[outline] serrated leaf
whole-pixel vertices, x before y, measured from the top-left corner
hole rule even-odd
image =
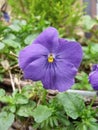
[[[8,111],[9,112],[10,110],[11,113],[15,113],[16,110],[16,106],[11,104],[8,105],[3,107],[2,110],[4,111]]]
[[[73,119],[77,119],[80,115],[80,114],[84,107],[85,106],[84,103],[83,99],[78,95],[77,94],[69,93],[65,92],[67,93],[61,93],[57,95],[57,98],[59,101],[64,107],[64,109],[68,116],[69,116]]]
[[[17,115],[24,117],[28,117],[32,115],[33,110],[36,105],[36,103],[32,101],[28,103],[29,104],[23,105],[21,106],[17,112]]]
[[[30,97],[30,94],[31,96],[34,89],[32,86],[28,85],[27,85],[23,87],[21,92],[22,94],[23,95],[28,98]]]
[[[16,94],[14,98],[15,104],[27,104],[28,102],[28,100],[24,95]]]
[[[12,96],[4,96],[0,98],[0,101],[4,103],[9,103],[13,102],[13,101],[11,97]]]
[[[52,110],[46,106],[42,105],[41,105],[37,106],[37,107],[33,112],[32,114],[34,118],[37,123],[41,123],[42,122],[52,115]]]
[[[2,112],[0,114],[0,130],[8,130],[8,129],[12,124],[14,120],[14,115],[12,113]]]

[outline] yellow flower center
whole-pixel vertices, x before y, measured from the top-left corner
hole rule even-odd
[[[54,61],[54,58],[52,54],[51,53],[48,57],[48,62],[51,63]]]

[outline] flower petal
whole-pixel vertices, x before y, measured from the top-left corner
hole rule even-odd
[[[71,88],[74,83],[74,78],[77,72],[77,70],[74,65],[70,63],[65,61],[66,60],[61,60],[63,61],[59,61],[58,60],[57,65],[55,72],[56,70],[56,76],[57,74],[55,85],[58,91],[59,89],[60,92],[65,91]]]
[[[35,40],[34,43],[37,43],[42,45],[46,47],[51,53],[54,52],[56,51],[54,50],[57,50],[59,44],[58,39],[58,32],[55,28],[51,27],[49,27],[43,31]]]
[[[46,48],[43,46],[39,44],[32,44],[26,47],[22,50],[20,51],[19,56],[19,65],[22,70],[24,70],[26,66],[29,66],[27,65],[33,62],[33,61],[43,56],[44,55],[48,55],[48,51],[47,48]]]
[[[54,84],[55,82],[56,74],[55,76],[56,72],[55,74],[54,64],[51,64],[47,63],[46,68],[46,69],[43,79],[42,77],[42,82],[44,86],[45,89],[50,89],[54,90],[55,88]]]
[[[70,79],[60,78],[61,79],[57,78],[55,85],[58,91],[62,92],[67,90],[71,88],[74,84],[74,79]]]
[[[65,62],[59,61],[61,62],[56,62],[58,63],[50,68],[52,69],[48,69],[45,74],[42,80],[42,82],[44,86],[44,88],[48,89],[57,90],[61,92],[66,90],[70,88],[74,83],[74,77],[76,74],[77,70],[73,65],[69,63],[64,61]]]
[[[94,71],[89,74],[89,81],[92,86],[95,90],[98,90],[98,70],[96,71]]]
[[[59,39],[59,50],[57,52],[57,57],[62,59],[66,59],[69,63],[70,62],[75,65],[76,68],[78,68],[82,60],[82,54],[83,56],[82,48],[79,43],[78,43],[74,41],[69,41],[62,38],[63,39]]]
[[[98,70],[98,64],[94,64],[92,67],[92,71]]]
[[[29,64],[28,64],[26,68],[25,66],[24,73],[24,78],[26,79],[30,79],[34,81],[42,80],[40,79],[44,76],[46,69],[45,71],[46,57],[42,56],[44,57],[41,57],[36,60],[35,60]]]

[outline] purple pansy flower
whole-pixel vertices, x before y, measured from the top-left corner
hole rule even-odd
[[[94,64],[92,67],[92,71],[89,75],[89,81],[92,86],[94,89],[94,90],[98,90],[98,64]]]
[[[38,81],[38,80],[42,81],[43,85],[45,89],[49,89],[61,91],[61,92],[66,90],[70,88],[74,83],[74,78],[77,72],[77,70],[81,62],[82,58],[82,49],[79,43],[78,43],[74,41],[69,41],[58,37],[58,32],[55,28],[51,27],[49,27],[40,34],[35,40],[32,44],[26,47],[22,50],[20,51],[19,58],[19,65],[22,70],[23,70],[25,79],[30,79],[34,81]]]
[[[10,17],[8,13],[7,12],[3,12],[3,16],[6,22],[9,22],[10,21]]]

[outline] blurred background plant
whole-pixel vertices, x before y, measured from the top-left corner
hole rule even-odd
[[[80,4],[79,1],[69,0],[64,1],[62,0],[45,0],[43,3],[43,0],[22,0],[16,1],[18,0],[12,1],[13,0],[8,0],[8,1],[12,8],[12,15],[15,19],[15,17],[22,18],[26,19],[28,22],[32,24],[33,28],[33,30],[41,31],[48,26],[50,26],[50,25],[55,27],[61,32],[60,34],[65,37],[66,36],[74,37],[74,29],[76,28],[77,24],[80,20],[81,17],[83,13],[82,12],[83,8]],[[18,4],[15,4],[16,3]]]
[[[43,3],[43,0],[0,0],[0,9],[4,3],[4,2],[8,2],[5,10],[10,16],[10,21],[6,21],[3,16],[1,10],[0,15],[0,88],[4,82],[5,78],[10,78],[11,85],[18,88],[13,93],[4,83],[3,85],[4,89],[0,89],[0,112],[0,122],[1,122],[0,126],[0,130],[8,130],[9,126],[13,123],[14,119],[20,119],[22,127],[25,123],[27,125],[32,122],[35,129],[46,130],[50,129],[61,130],[86,130],[91,129],[97,130],[98,126],[96,123],[96,119],[98,119],[98,114],[92,108],[92,102],[90,106],[85,106],[83,100],[79,97],[74,97],[74,95],[62,94],[63,95],[58,94],[54,99],[51,94],[48,96],[46,102],[45,100],[47,93],[42,87],[42,83],[33,83],[33,85],[21,88],[20,83],[23,78],[22,73],[18,66],[18,54],[21,49],[27,45],[32,43],[39,33],[49,26],[54,26],[60,32],[60,36],[72,40],[76,40],[81,43],[83,50],[84,54],[83,59],[79,72],[76,77],[76,84],[71,89],[88,90],[93,90],[88,81],[88,75],[90,71],[91,65],[98,62],[98,18],[92,18],[88,15],[86,15],[83,11],[86,7],[86,5],[81,5],[80,1],[72,0],[45,0]],[[5,127],[1,124],[4,124],[4,116],[7,119]],[[14,81],[18,83],[13,85]],[[43,115],[43,111],[45,112]]]
[[[57,0],[51,1],[53,0],[47,0],[43,2],[43,0],[18,0],[20,1],[14,0],[8,0],[7,2],[6,0],[8,6],[5,8],[9,7],[9,10],[5,9],[10,15],[10,19],[11,17],[9,24],[7,24],[3,21],[0,21],[0,61],[8,60],[9,63],[11,68],[17,64],[17,58],[19,50],[20,50],[25,46],[33,42],[33,41],[42,30],[49,26],[53,26],[57,28],[60,34],[60,37],[63,37],[72,40],[76,40],[81,43],[83,48],[84,54],[83,61],[80,68],[80,78],[82,75],[81,69],[86,74],[88,74],[90,70],[90,66],[94,63],[98,62],[97,58],[98,52],[98,37],[97,39],[98,33],[98,22],[97,18],[92,18],[84,13],[83,10],[86,6],[84,4],[82,7],[80,1],[68,0],[65,1],[61,0]],[[4,75],[8,76],[8,73],[1,64],[0,69],[0,78],[1,80]],[[19,68],[14,69],[16,68],[12,69],[13,74],[15,72],[14,71]],[[77,75],[76,79],[79,76]],[[77,81],[80,82],[80,80]],[[82,88],[85,89],[87,88]]]
[[[75,40],[79,41],[82,45],[84,53],[83,61],[82,64],[80,68],[80,74],[82,69],[87,75],[90,71],[90,67],[93,63],[97,63],[98,45],[98,37],[97,39],[98,33],[98,22],[97,18],[92,18],[88,15],[84,15],[83,9],[87,6],[83,5],[82,7],[80,1],[68,0],[65,1],[61,0],[47,0],[43,2],[43,0],[13,0],[6,1],[7,3],[7,7],[5,8],[9,7],[8,9],[4,9],[10,14],[10,19],[11,17],[9,24],[5,24],[7,23],[1,21],[0,24],[0,61],[8,60],[11,67],[17,64],[17,58],[19,50],[25,46],[33,42],[33,41],[42,30],[49,26],[53,26],[57,28],[60,34],[60,37],[63,37],[71,40]],[[6,71],[3,66],[0,66],[1,71],[0,72],[0,77],[1,77],[7,74]],[[16,69],[12,70],[13,71]]]

